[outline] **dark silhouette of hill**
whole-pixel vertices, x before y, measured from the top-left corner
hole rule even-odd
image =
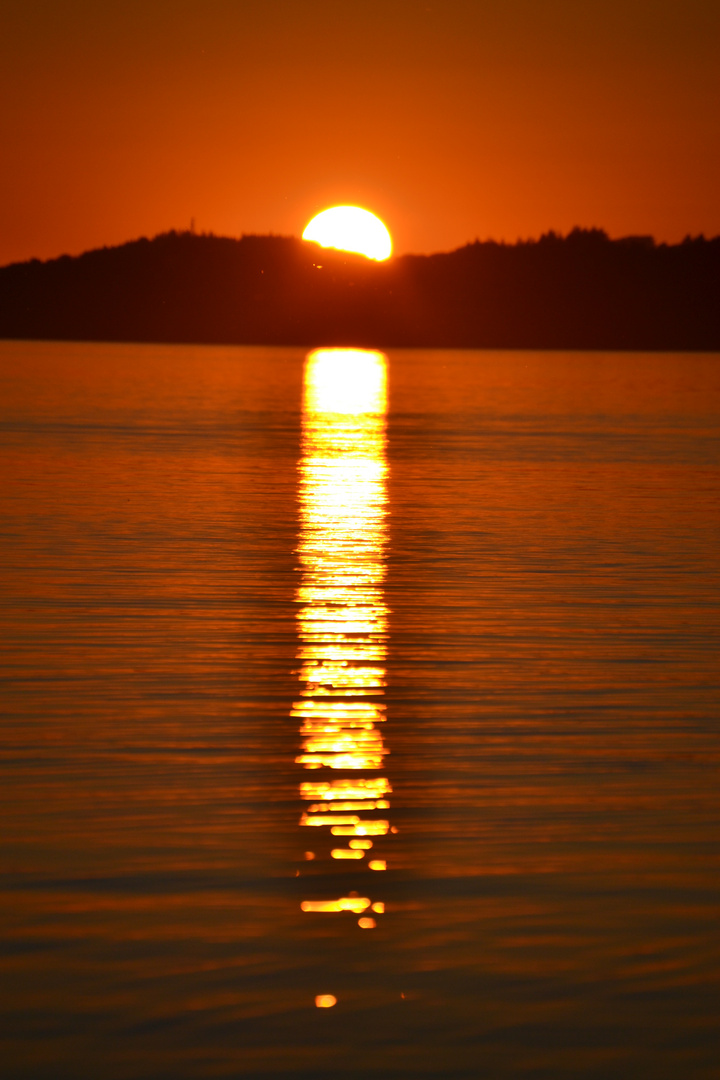
[[[601,230],[574,230],[565,238],[550,233],[535,241],[505,244],[478,241],[452,252],[427,256],[401,256],[382,264],[287,237],[246,236],[241,239],[173,232],[71,257],[15,264],[0,269],[0,338],[265,344],[459,347],[720,350],[720,239],[689,239],[678,245],[656,245],[650,237],[631,237],[612,241]]]

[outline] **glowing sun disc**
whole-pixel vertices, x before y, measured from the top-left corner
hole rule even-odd
[[[321,212],[312,219],[301,236],[305,240],[313,241],[324,247],[360,253],[374,260],[381,261],[389,257],[392,250],[392,241],[389,231],[380,219],[369,211],[355,206],[336,206]]]

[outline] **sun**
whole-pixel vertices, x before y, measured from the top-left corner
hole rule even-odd
[[[325,247],[360,253],[372,259],[379,261],[387,259],[392,251],[392,242],[390,234],[383,222],[375,215],[369,211],[355,206],[337,206],[322,211],[309,222],[302,235],[303,240],[313,241]]]

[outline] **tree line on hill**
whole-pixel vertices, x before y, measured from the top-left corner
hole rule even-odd
[[[20,263],[0,268],[0,338],[260,344],[503,348],[667,350],[720,350],[720,239],[690,238],[678,245],[656,244],[649,236],[610,240],[602,230],[574,230],[565,238],[549,232],[538,240],[517,243],[475,242],[452,252],[425,256],[406,255],[381,263],[283,236],[247,236],[237,239],[175,231],[74,257]]]

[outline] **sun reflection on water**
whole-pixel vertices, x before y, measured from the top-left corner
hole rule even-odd
[[[386,719],[385,693],[388,616],[384,590],[387,513],[386,474],[387,361],[383,353],[356,349],[319,349],[307,355],[304,376],[302,457],[300,463],[300,534],[298,552],[302,579],[296,594],[301,690],[290,714],[299,722],[302,743],[295,763],[308,770],[324,770],[322,778],[300,783],[300,795],[305,805],[299,825],[313,828],[313,860],[334,859],[370,869],[385,869],[388,860],[376,858],[375,845],[382,845],[391,829],[385,814],[392,787],[382,772],[387,751],[382,729]],[[361,912],[372,906],[374,913],[384,913],[384,901],[352,896],[302,901],[304,912]],[[375,928],[375,919],[360,919],[360,928]],[[347,837],[346,847],[332,847],[338,837]],[[372,848],[373,860],[365,859]]]

